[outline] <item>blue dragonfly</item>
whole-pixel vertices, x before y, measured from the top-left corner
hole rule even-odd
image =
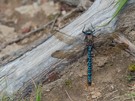
[[[84,27],[82,31],[82,33],[83,33],[85,37],[83,43],[78,45],[75,44],[75,46],[73,46],[72,50],[66,50],[68,51],[62,50],[58,50],[53,53],[52,54],[51,56],[56,58],[65,59],[63,58],[70,59],[77,56],[75,55],[78,53],[80,53],[80,51],[85,51],[83,50],[87,49],[87,64],[88,68],[87,73],[88,74],[87,79],[89,85],[93,84],[92,83],[92,54],[93,44],[94,46],[93,42],[94,40],[93,35],[95,31],[95,30],[88,29],[84,31],[85,27]],[[70,38],[66,38],[67,40],[63,40],[61,41],[65,41],[67,44],[68,40],[70,43],[74,42],[74,41],[80,40],[82,39],[78,39],[76,40],[76,38],[74,39],[70,37],[72,36],[68,36]],[[73,48],[77,49],[78,47],[79,49],[79,51],[74,52],[74,49]],[[62,40],[59,38],[58,37],[58,36],[57,37],[58,39]],[[93,26],[92,28],[94,29]],[[83,44],[85,43],[86,45]],[[65,36],[67,37],[67,35]]]
[[[91,85],[92,81],[92,50],[94,45],[93,44],[93,34],[95,31],[96,30],[91,30],[89,29],[85,31],[82,31],[85,36],[85,40],[84,40],[86,43],[87,53],[88,51],[87,55],[88,53],[87,57],[88,55],[87,59],[88,58],[87,64],[88,68],[88,72],[87,70],[88,74],[88,78],[87,81],[88,79],[88,84]]]

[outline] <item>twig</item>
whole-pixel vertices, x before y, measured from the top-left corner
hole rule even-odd
[[[32,83],[34,84],[35,88],[37,88],[37,86],[33,78],[31,78]]]
[[[73,14],[73,13],[78,11],[80,9],[76,8],[72,10],[71,11],[61,18],[61,21],[66,19]]]
[[[105,95],[104,99],[108,98],[110,96],[118,91],[119,90],[116,90],[110,93]]]
[[[135,101],[133,95],[132,97],[132,101]]]
[[[76,8],[72,10],[61,18],[60,20],[59,18],[59,23],[61,23],[61,22],[69,17],[74,13],[80,10],[78,9],[80,8]],[[61,29],[65,26],[67,25],[63,25],[63,26],[59,28]]]
[[[114,101],[112,100],[117,99],[121,97],[122,96],[115,96],[117,97],[112,97],[114,98],[110,99],[110,101]]]
[[[51,28],[51,32],[52,31],[57,20],[60,15],[58,15],[58,17],[57,15],[53,21]]]
[[[71,101],[73,101],[68,92],[67,91],[66,89],[65,91],[67,95],[70,100]]]

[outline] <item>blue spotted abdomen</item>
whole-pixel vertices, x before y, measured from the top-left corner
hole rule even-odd
[[[92,85],[91,84],[92,80],[92,55],[91,57],[92,46],[87,46],[88,50],[88,84]]]

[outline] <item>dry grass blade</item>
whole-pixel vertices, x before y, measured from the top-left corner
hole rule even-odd
[[[68,92],[67,91],[66,89],[65,91],[67,95],[70,100],[71,101],[73,101]]]

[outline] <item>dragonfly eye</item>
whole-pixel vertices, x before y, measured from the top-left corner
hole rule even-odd
[[[87,31],[87,35],[91,35],[93,33],[89,31],[88,33]]]
[[[84,32],[84,31],[82,32],[86,35],[90,35],[94,33],[93,32],[92,30],[88,30]]]

